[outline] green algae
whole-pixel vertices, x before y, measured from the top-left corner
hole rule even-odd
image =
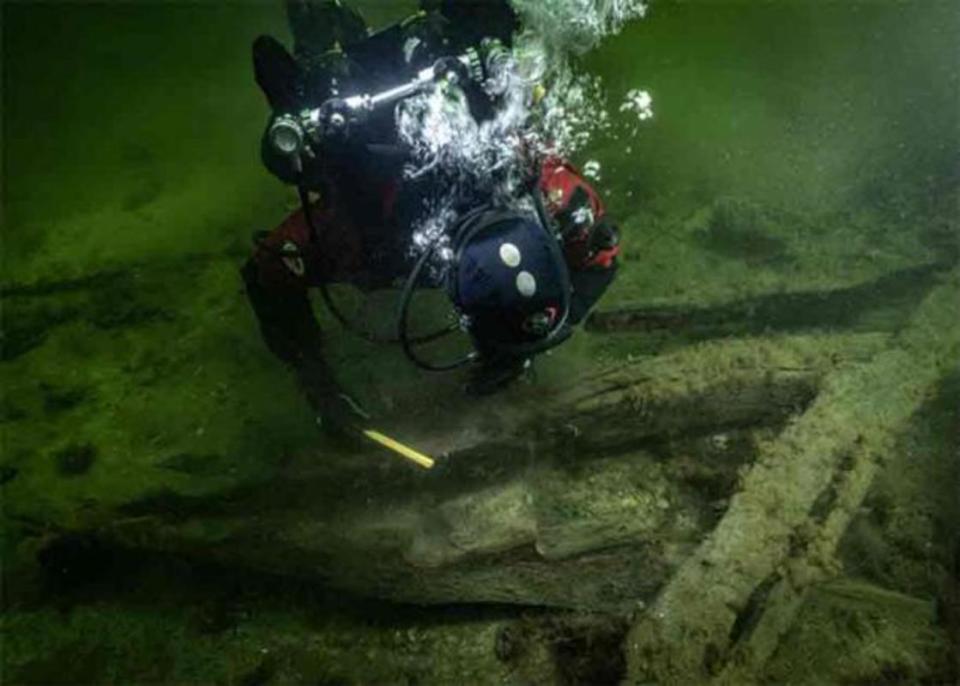
[[[5,5],[2,401],[4,570],[29,569],[37,540],[63,529],[88,531],[123,517],[183,519],[199,511],[232,515],[198,523],[185,536],[200,552],[244,529],[258,512],[244,496],[277,486],[273,476],[289,461],[316,466],[316,510],[340,498],[355,500],[359,513],[418,486],[418,479],[325,444],[290,376],[263,348],[236,275],[253,231],[273,226],[295,201],[260,168],[256,147],[266,110],[249,74],[249,42],[260,31],[283,35],[282,14],[270,5],[204,7],[141,5]],[[657,119],[629,143],[600,138],[587,155],[603,161],[604,189],[625,233],[623,268],[603,307],[636,304],[710,308],[761,296],[853,287],[896,271],[957,257],[956,176],[947,166],[958,145],[953,67],[943,57],[954,43],[957,22],[948,2],[856,6],[668,3],[585,59],[586,68],[603,74],[613,103],[630,87],[650,87]],[[503,683],[512,677],[492,656],[497,623],[430,615],[385,628],[363,618],[297,611],[298,599],[266,592],[248,608],[205,600],[187,576],[174,576],[187,598],[90,597],[66,617],[58,609],[18,607],[4,616],[4,681],[45,684],[63,677],[60,665],[73,662],[75,682],[339,683]],[[766,676],[778,682],[795,673],[798,662],[841,678],[918,678],[942,672],[943,629],[929,618],[929,603],[948,574],[953,452],[928,448],[952,430],[943,418],[896,454],[901,458],[885,469],[840,554],[851,574],[922,600],[864,607],[826,590],[807,601],[797,633],[785,642]],[[323,314],[329,354],[345,380],[379,415],[404,414],[402,424],[427,425],[465,408],[458,378],[422,379],[397,352],[357,342]],[[506,398],[650,352],[634,337],[583,333],[537,365],[538,379]],[[650,506],[614,471],[596,480],[594,504],[570,490],[589,482],[591,467],[565,475],[552,517],[570,523]],[[689,484],[723,499],[736,484],[709,470],[703,452],[691,448]],[[649,485],[663,476],[653,467],[626,471]],[[276,509],[288,493],[282,490],[251,502]],[[385,321],[391,306],[374,302],[364,314]],[[370,4],[385,19],[399,8]],[[478,469],[478,484],[495,476]],[[821,646],[824,631],[839,640]]]

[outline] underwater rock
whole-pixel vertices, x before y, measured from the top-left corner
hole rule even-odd
[[[790,260],[786,242],[777,235],[779,227],[764,208],[742,200],[730,198],[717,201],[712,207],[705,227],[699,231],[697,235],[702,245],[709,250],[726,257],[740,259],[751,265],[784,263]]]
[[[0,466],[0,485],[6,484],[14,479],[18,475],[19,471],[17,468],[10,465]]]
[[[59,473],[64,476],[72,477],[85,474],[93,464],[97,455],[97,450],[95,446],[89,443],[73,443],[55,452],[53,456]]]

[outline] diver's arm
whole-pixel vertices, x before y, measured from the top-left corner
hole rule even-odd
[[[618,267],[617,257],[620,251],[620,233],[618,227],[605,215],[591,227],[585,238],[581,258],[571,264],[569,257],[577,251],[567,251],[571,283],[573,290],[571,302],[570,323],[575,325],[581,322],[614,281]]]
[[[591,267],[571,271],[570,280],[572,288],[571,305],[569,324],[576,325],[582,322],[613,282],[618,269],[618,263],[614,257],[606,266],[595,265]]]
[[[270,233],[259,239],[254,254],[241,271],[248,298],[257,319],[263,339],[269,350],[292,370],[305,396],[326,429],[339,430],[352,425],[357,419],[353,405],[346,397],[324,355],[322,333],[309,299],[308,288],[321,278],[319,260],[322,255],[309,249],[306,226],[301,211],[297,211]]]
[[[322,342],[321,332],[308,298],[307,289],[293,282],[280,284],[273,275],[287,268],[283,262],[290,259],[295,269],[299,257],[285,257],[278,253],[274,256],[261,244],[241,271],[248,299],[255,314],[265,343],[273,354],[291,367],[297,367],[313,356],[318,355]]]
[[[560,238],[573,290],[569,323],[574,325],[582,321],[614,280],[617,269],[617,257],[620,251],[620,233],[618,227],[606,213],[606,208],[599,194],[572,164],[562,158],[554,157],[543,161],[539,183],[539,189],[546,201],[549,213]]]

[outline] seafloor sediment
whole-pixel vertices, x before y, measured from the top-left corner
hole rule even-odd
[[[649,83],[658,107],[655,124],[627,142],[600,137],[588,156],[602,161],[602,188],[625,233],[620,278],[583,332],[536,365],[536,375],[482,403],[462,396],[460,377],[421,377],[396,350],[373,347],[342,331],[322,311],[331,361],[384,429],[439,457],[428,473],[377,449],[324,439],[293,381],[263,347],[237,277],[252,231],[274,224],[294,201],[257,166],[256,145],[264,113],[247,71],[249,36],[282,27],[272,7],[4,6],[5,213],[2,296],[3,664],[3,683],[524,683],[950,683],[957,673],[960,395],[957,258],[956,76],[940,59],[960,30],[946,3],[816,9],[669,4],[583,60],[614,93]],[[336,291],[372,326],[389,325],[394,297],[385,292],[366,299]],[[183,34],[184,25],[203,27],[205,45]],[[45,48],[53,40],[73,56],[69,64]]]

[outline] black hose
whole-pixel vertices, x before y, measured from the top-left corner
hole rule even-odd
[[[346,317],[336,304],[329,290],[327,278],[322,278],[318,287],[322,298],[326,306],[336,320],[347,330],[370,343],[379,344],[390,344],[402,342],[399,338],[382,337],[357,326]],[[317,242],[319,233],[312,217],[307,189],[303,185],[298,185],[298,191],[311,242]],[[459,328],[455,323],[445,328],[410,339],[409,342],[417,344],[424,344],[438,340],[454,332]]]
[[[408,319],[409,309],[417,283],[424,268],[434,253],[442,237],[440,237],[428,246],[418,259],[413,269],[407,279],[402,290],[397,320],[397,329],[399,341],[405,354],[412,363],[423,370],[438,372],[452,371],[468,364],[477,357],[477,352],[472,352],[462,358],[449,363],[437,364],[425,361],[418,356],[412,346],[420,341],[416,339],[411,339],[408,334]]]
[[[324,302],[335,319],[347,330],[367,341],[375,344],[400,343],[406,356],[419,368],[429,371],[441,372],[454,370],[468,364],[479,356],[475,351],[453,362],[436,364],[423,360],[415,352],[412,346],[429,343],[445,337],[461,328],[456,323],[422,336],[410,337],[408,329],[409,310],[417,284],[424,268],[435,252],[441,236],[421,254],[404,284],[401,294],[397,320],[397,338],[380,337],[353,324],[340,310],[329,291],[327,278],[321,279],[319,289]],[[560,344],[572,334],[572,328],[567,325],[571,308],[571,288],[568,274],[564,269],[561,290],[563,295],[561,316],[558,322],[545,337],[537,341],[511,344],[494,341],[487,342],[489,346],[498,353],[513,357],[529,357],[545,351]],[[457,238],[458,250],[455,263],[459,263],[460,252],[481,231],[496,224],[496,220],[478,221],[484,218],[488,208],[481,208],[469,214],[463,221]],[[535,208],[542,230],[547,233],[559,264],[566,264],[549,227],[549,220],[538,188],[534,188],[532,194]],[[298,190],[311,241],[316,241],[319,233],[313,219],[306,187],[299,185]]]

